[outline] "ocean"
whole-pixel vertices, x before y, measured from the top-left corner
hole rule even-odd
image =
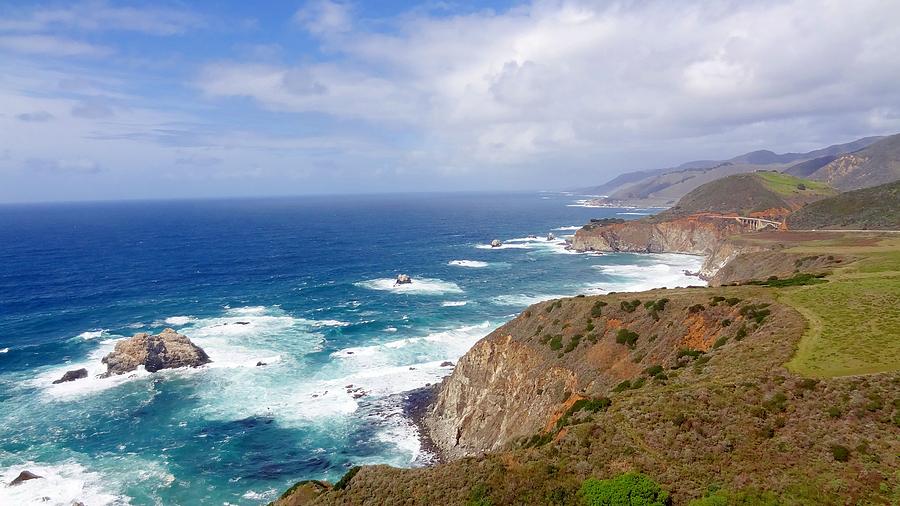
[[[0,481],[8,482],[25,468],[45,477],[16,487],[0,487],[0,504],[173,505],[265,505],[298,479],[338,479],[352,465],[383,463],[399,466],[425,465],[434,457],[421,447],[417,428],[403,413],[404,393],[440,381],[473,343],[532,303],[555,297],[698,284],[682,272],[698,270],[702,258],[682,255],[618,254],[577,254],[566,250],[563,238],[592,218],[613,217],[632,219],[650,211],[584,207],[567,194],[418,194],[192,201],[165,201],[14,205],[0,206]],[[205,349],[214,362],[203,368],[96,378],[105,369],[100,360],[118,340],[138,332],[157,332],[171,326]],[[87,367],[89,378],[52,385],[66,370]],[[395,287],[393,281],[400,272],[410,274],[414,283]],[[503,247],[490,248],[492,238],[503,240]]]

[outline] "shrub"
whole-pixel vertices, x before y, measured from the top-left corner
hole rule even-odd
[[[596,301],[592,307],[591,312],[591,316],[595,318],[602,316],[602,308],[608,305],[608,303],[601,301]]]
[[[689,313],[694,314],[702,311],[706,309],[705,308],[702,304],[696,304],[689,307]]]
[[[720,322],[723,327],[727,327],[731,325],[732,321],[729,319],[724,319]]]
[[[558,335],[549,340],[549,345],[552,351],[553,350],[558,350],[562,348],[562,335]]]
[[[850,450],[846,447],[841,445],[832,445],[831,450],[834,460],[840,462],[848,462],[850,454]]]
[[[818,383],[818,380],[809,378],[805,378],[798,385],[799,389],[812,390],[815,388]]]
[[[697,358],[699,356],[704,354],[704,352],[699,350],[695,350],[686,348],[681,348],[677,353],[677,358],[683,358],[681,357],[689,356],[693,358]]]
[[[620,304],[620,308],[624,311],[629,313],[633,312],[641,305],[641,301],[637,299],[630,301],[622,301]]]
[[[742,299],[734,297],[730,298],[725,299],[726,304],[730,305],[728,306],[733,306],[737,304],[742,301]]]
[[[800,183],[796,185],[797,189],[802,191],[805,190],[806,190],[806,185],[802,183]]]
[[[564,349],[564,353],[568,353],[574,350],[579,344],[583,336],[581,334],[577,334],[572,336],[569,342]]]
[[[747,335],[747,331],[745,326],[743,325],[742,324],[736,332],[734,338],[736,341],[740,341],[744,339]]]
[[[714,296],[712,297],[711,297],[709,305],[712,306],[717,306],[719,302],[725,301],[725,297],[718,296]]]
[[[618,393],[629,389],[633,386],[632,385],[630,380],[625,380],[621,382],[617,385],[617,386],[613,388],[613,392],[614,392]]]
[[[467,502],[467,506],[489,506],[493,503],[488,495],[487,487],[483,484],[476,484],[470,491],[469,498]]]
[[[645,308],[652,312],[660,311],[664,311],[666,305],[670,300],[666,298],[660,298],[662,299],[648,301],[643,304]]]
[[[726,344],[728,340],[728,336],[720,336],[714,343],[712,348],[716,349]]]
[[[586,324],[585,332],[592,332],[595,328],[594,324],[592,322],[588,322],[587,326]]]
[[[830,418],[837,418],[841,417],[842,413],[842,412],[840,408],[836,406],[831,406],[833,407],[828,408],[827,413]]]
[[[749,304],[741,308],[740,314],[749,320],[755,321],[760,326],[766,317],[770,314],[770,310],[766,308],[770,305],[768,304]]]
[[[657,376],[663,372],[663,367],[659,364],[648,367],[644,371],[648,376],[653,377]]]
[[[625,344],[633,348],[636,342],[639,337],[638,333],[622,328],[617,332],[616,339],[617,344]]]
[[[638,389],[645,385],[646,380],[644,377],[640,377],[632,382],[631,387],[631,389]]]
[[[348,486],[350,482],[353,478],[360,470],[362,466],[353,466],[348,472],[343,475],[340,479],[334,486],[334,490],[342,490]]]
[[[586,506],[665,506],[671,503],[670,495],[655,482],[644,474],[629,472],[608,480],[600,480],[593,478],[589,478],[583,482],[580,492]]]

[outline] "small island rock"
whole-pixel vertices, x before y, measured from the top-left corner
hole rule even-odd
[[[142,365],[149,373],[168,368],[197,367],[212,362],[204,350],[190,341],[186,336],[179,334],[173,329],[168,328],[157,335],[139,333],[130,338],[117,343],[113,352],[105,356],[102,361],[107,367],[106,377],[129,372]]]
[[[27,470],[24,470],[14,479],[9,483],[9,486],[15,486],[27,481],[35,479],[40,479],[44,477],[35,474]]]
[[[58,384],[66,382],[74,381],[78,379],[86,378],[88,375],[87,368],[82,368],[80,369],[67,371],[61,378],[52,382],[52,384]]]
[[[498,239],[495,239],[491,241],[490,245],[493,249],[494,248],[502,246],[502,242]]]
[[[411,277],[407,274],[399,274],[396,279],[395,284],[396,285],[409,284],[413,283]]]

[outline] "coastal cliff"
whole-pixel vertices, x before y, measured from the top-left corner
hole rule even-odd
[[[718,304],[704,308],[708,296],[694,296],[690,291],[655,290],[638,294],[560,299],[535,305],[476,344],[459,362],[452,375],[445,379],[426,421],[433,441],[448,458],[458,458],[506,448],[520,439],[551,431],[570,408],[578,402],[602,397],[622,381],[634,379],[653,366],[674,367],[686,364],[686,355],[678,356],[681,350],[709,351],[728,325],[734,324],[736,330],[746,318],[734,304]]]
[[[641,220],[607,224],[601,221],[592,222],[577,230],[570,245],[575,251],[666,253],[680,253],[700,255],[708,255],[713,252],[722,240],[731,235],[752,231],[752,227],[722,215],[705,213],[664,221]]]

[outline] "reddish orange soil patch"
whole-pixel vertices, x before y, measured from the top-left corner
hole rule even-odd
[[[704,317],[698,314],[688,316],[685,322],[688,328],[687,334],[681,339],[681,345],[687,348],[704,351],[705,352],[709,350],[713,342],[713,337],[709,333],[709,327]]]
[[[567,410],[579,400],[587,398],[579,394],[572,394],[562,405],[561,410],[557,414],[553,415],[545,426],[543,432],[549,432],[555,428],[556,424],[560,418],[564,415]]]

